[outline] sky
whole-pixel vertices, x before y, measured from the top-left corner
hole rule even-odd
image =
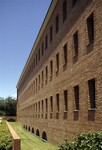
[[[16,97],[16,86],[23,69],[29,55],[41,26],[51,2],[51,0],[0,0],[0,97],[6,98],[9,96]]]

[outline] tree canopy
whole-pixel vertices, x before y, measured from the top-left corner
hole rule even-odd
[[[16,116],[16,106],[17,100],[15,98],[8,96],[10,97],[5,98],[5,99],[1,97],[0,98],[0,116],[5,116],[3,115],[8,116]]]

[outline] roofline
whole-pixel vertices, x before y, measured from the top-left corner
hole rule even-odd
[[[28,65],[31,58],[33,54],[40,39],[45,29],[52,14],[58,0],[52,0],[47,12],[43,22],[40,29],[36,39],[34,43],[31,51],[25,65],[20,77],[18,82],[16,88],[18,88],[23,76],[27,66]]]

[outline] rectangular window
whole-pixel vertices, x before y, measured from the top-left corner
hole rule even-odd
[[[38,51],[38,58],[40,61],[40,48]]]
[[[39,76],[39,91],[40,89],[40,74]]]
[[[56,23],[55,21],[56,29],[56,34],[59,30],[59,16],[57,14],[56,19]]]
[[[36,79],[36,93],[37,91],[37,77]]]
[[[39,112],[40,114],[40,102],[38,102]]]
[[[42,43],[42,57],[44,54],[44,43]]]
[[[67,4],[66,0],[64,0],[63,5],[63,22],[66,20],[67,16]]]
[[[92,79],[88,81],[89,94],[90,102],[90,106],[91,108],[95,108],[96,107],[95,104],[95,79]]]
[[[60,71],[59,70],[59,53],[57,53],[56,56],[56,72]]]
[[[46,108],[46,112],[48,112],[48,101],[46,97],[45,102]]]
[[[48,77],[48,67],[46,65],[45,74],[46,78],[45,82],[47,85]]]
[[[68,111],[68,99],[67,90],[65,90],[64,93],[64,99],[65,111]]]
[[[74,42],[74,52],[75,56],[74,54],[75,57],[78,56],[78,31],[76,31],[73,36]]]
[[[36,66],[37,64],[37,53],[36,55]]]
[[[51,59],[50,64],[50,72],[51,76],[50,76],[52,79],[53,71],[53,61]]]
[[[48,38],[46,34],[45,41],[45,49],[47,49],[48,45]]]
[[[56,98],[57,108],[57,112],[59,112],[59,94],[56,94]]]
[[[72,3],[73,8],[74,7],[78,0],[73,0]]]
[[[75,109],[78,110],[79,110],[79,86],[78,85],[74,87],[74,91],[75,101]]]
[[[53,97],[51,95],[50,100],[50,106],[51,110],[49,111],[53,112]]]
[[[67,65],[67,43],[66,43],[63,48],[64,54],[64,65]]]
[[[52,25],[50,28],[50,43],[52,40],[52,31],[53,33],[52,29]]]
[[[35,68],[35,58],[33,61],[33,68]]]
[[[87,19],[87,23],[88,35],[89,45],[93,43],[94,39],[94,19],[93,12]]]
[[[44,75],[42,70],[42,86],[43,88],[44,79]]]

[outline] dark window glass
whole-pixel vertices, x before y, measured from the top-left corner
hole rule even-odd
[[[68,64],[67,63],[67,43],[66,43],[63,48],[64,52],[64,65]]]
[[[72,6],[74,7],[78,0],[73,0],[72,3],[73,1]]]
[[[59,53],[57,53],[56,56],[56,68],[58,72],[59,69]]]
[[[58,32],[59,28],[59,16],[57,14],[56,19],[56,34]]]
[[[52,25],[50,28],[50,43],[52,40],[52,31],[53,33],[52,29]]]
[[[87,24],[88,32],[88,36],[89,44],[92,44],[94,40],[94,21],[93,12],[87,19]]]
[[[74,50],[75,56],[78,56],[78,31],[76,31],[73,36],[74,40]]]
[[[88,82],[89,92],[90,104],[91,108],[95,108],[95,79],[90,80]]]
[[[48,38],[46,34],[45,41],[45,49],[47,49],[48,45]]]
[[[78,85],[74,87],[74,91],[75,101],[75,109],[78,110],[79,110],[79,86]]]
[[[51,112],[53,112],[53,97],[51,95],[50,100],[50,102]]]
[[[66,20],[67,16],[67,4],[66,0],[64,0],[63,5],[63,22]]]
[[[67,90],[65,90],[64,93],[64,99],[65,111],[68,111],[68,99]]]
[[[59,111],[59,94],[56,94],[56,98],[57,108],[58,113]]]

